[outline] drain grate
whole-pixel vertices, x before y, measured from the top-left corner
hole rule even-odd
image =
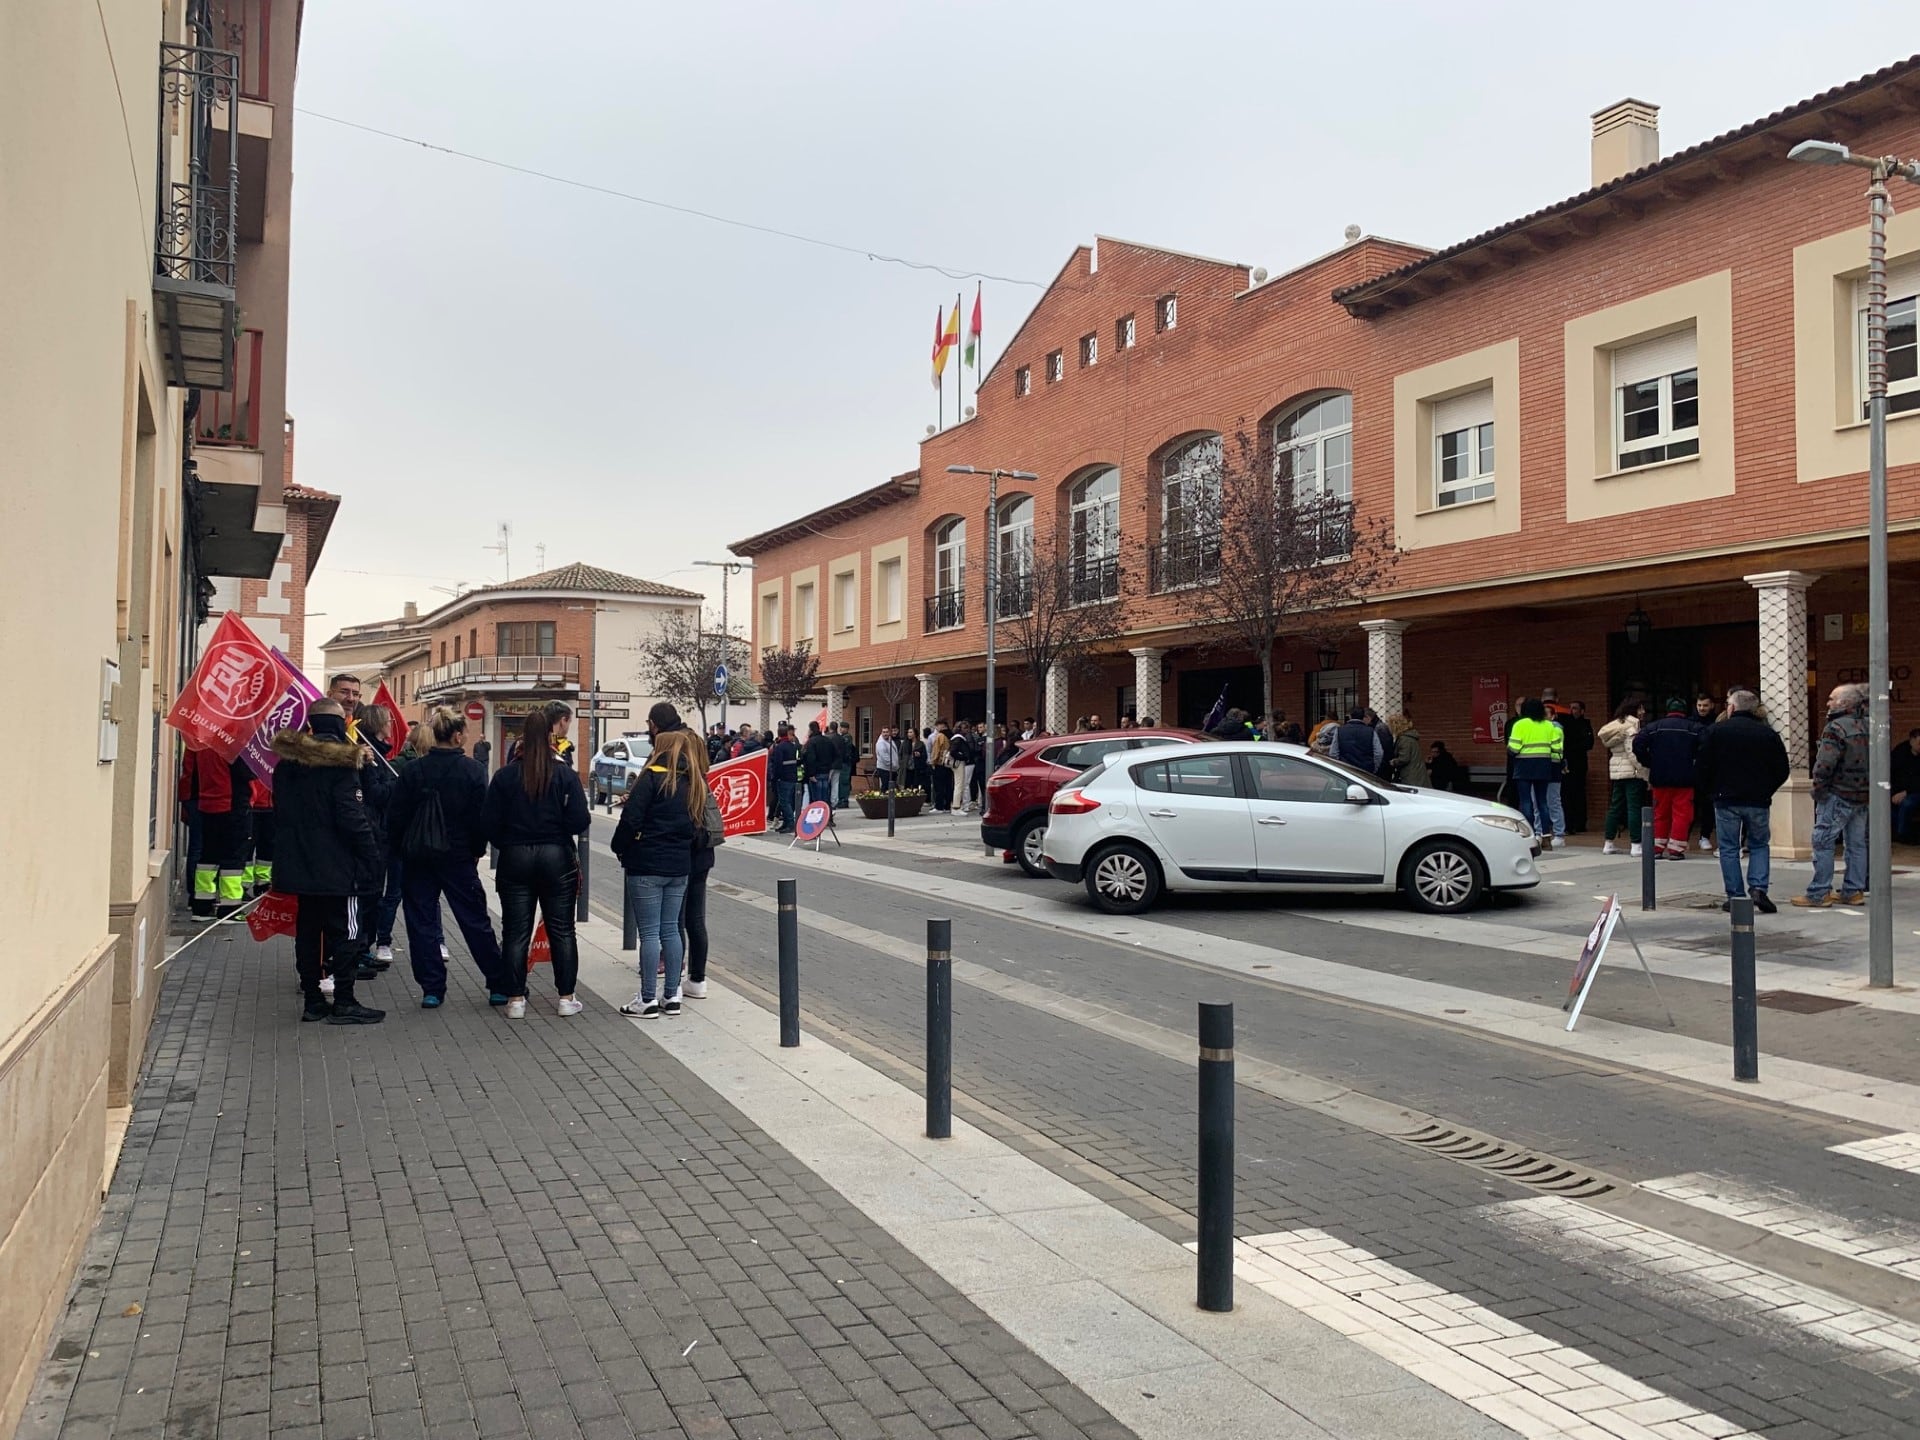
[[[1589,1199],[1608,1194],[1616,1188],[1611,1181],[1559,1159],[1509,1145],[1504,1142],[1455,1127],[1431,1123],[1415,1131],[1399,1134],[1394,1138],[1529,1187],[1574,1199]]]
[[[1835,997],[1783,990],[1760,991],[1756,997],[1756,1004],[1762,1007],[1794,1014],[1809,1015],[1858,1006],[1858,1002]]]

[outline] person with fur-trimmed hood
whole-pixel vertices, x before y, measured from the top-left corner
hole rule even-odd
[[[337,1025],[379,1023],[385,1012],[359,1004],[354,997],[355,976],[366,954],[373,920],[371,904],[362,901],[384,877],[384,860],[359,773],[370,752],[348,738],[343,708],[324,698],[310,706],[306,730],[279,732],[272,745],[279,761],[274,773],[275,887],[297,898],[295,951],[305,1003],[302,1021],[326,1020]],[[320,987],[323,959],[335,983],[331,1005]]]

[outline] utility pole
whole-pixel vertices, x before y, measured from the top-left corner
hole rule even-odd
[[[946,472],[959,475],[986,475],[989,481],[986,514],[986,553],[984,612],[985,630],[985,754],[982,760],[987,778],[991,779],[998,747],[995,726],[997,591],[996,559],[998,544],[998,486],[1002,479],[1022,484],[1036,483],[1039,477],[1033,472],[999,468],[981,470],[971,466],[949,465]]]
[[[717,568],[722,570],[722,620],[721,667],[727,671],[726,682],[716,687],[720,710],[720,723],[722,730],[726,729],[728,699],[732,678],[731,661],[733,657],[729,616],[730,583],[733,575],[753,568],[751,561],[729,560],[725,561],[693,561],[693,565],[705,568]]]

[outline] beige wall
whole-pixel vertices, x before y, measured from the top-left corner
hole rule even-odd
[[[158,49],[163,13],[159,0],[103,0],[99,8],[56,0],[16,0],[0,8],[0,54],[34,58],[12,67],[0,101],[0,253],[18,260],[0,270],[0,428],[8,523],[0,529],[0,612],[16,622],[0,628],[0,668],[30,677],[42,705],[77,722],[41,728],[33,762],[16,774],[0,839],[0,932],[8,937],[7,983],[0,987],[0,1124],[8,1158],[0,1177],[0,1436],[12,1431],[99,1202],[110,1069],[132,1075],[157,981],[150,968],[162,945],[171,834],[164,814],[154,846],[148,833],[156,760],[162,806],[170,813],[172,740],[164,731],[155,757],[152,716],[170,702],[177,652],[179,424],[181,395],[164,388],[151,302]],[[103,660],[122,666],[111,717],[118,722],[118,760],[99,761]],[[123,1024],[115,1026],[114,995],[124,987]],[[132,953],[144,917],[146,953]]]
[[[681,613],[697,624],[700,618],[698,602],[685,601],[605,600],[599,602],[609,607],[596,616],[591,673],[604,689],[630,692],[629,718],[604,721],[601,728],[603,737],[644,728],[647,710],[663,697],[643,692],[638,647],[656,632],[669,614]],[[575,740],[584,747],[591,732],[589,725],[577,725]],[[696,723],[697,716],[682,716],[690,723]]]

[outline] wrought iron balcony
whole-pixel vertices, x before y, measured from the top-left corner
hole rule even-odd
[[[1149,551],[1149,584],[1152,591],[1158,593],[1211,584],[1218,580],[1221,566],[1221,537],[1217,530],[1191,532],[1167,537]]]
[[[542,685],[577,686],[580,668],[578,655],[488,655],[472,656],[430,669],[420,680],[418,695],[423,700],[440,698],[465,689],[511,685],[538,686]]]
[[[1108,602],[1118,598],[1120,573],[1118,558],[1113,556],[1075,557],[1070,571],[1068,604],[1075,607]]]
[[[925,631],[930,633],[961,628],[965,622],[965,592],[963,587],[938,591],[925,600]]]
[[[160,47],[159,116],[162,139],[178,131],[185,139],[188,169],[184,178],[160,177],[156,223],[154,296],[157,326],[169,385],[221,392],[233,387],[236,307],[236,213],[238,182],[237,98],[240,81],[240,59],[234,52],[201,46],[164,44]]]
[[[1016,570],[1001,570],[997,577],[996,618],[1000,620],[1025,616],[1032,611],[1035,580],[1030,567]]]

